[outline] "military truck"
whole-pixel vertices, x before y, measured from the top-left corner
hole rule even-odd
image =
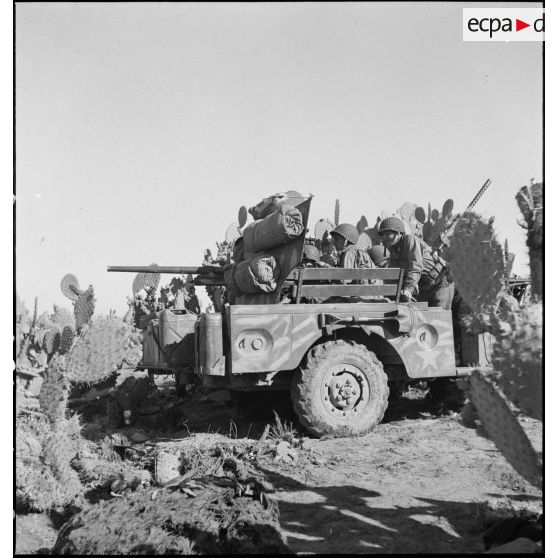
[[[387,408],[390,386],[400,386],[413,381],[465,376],[485,353],[479,342],[464,344],[459,360],[462,366],[456,366],[452,312],[420,302],[401,302],[399,297],[404,273],[400,268],[352,269],[301,267],[305,239],[303,235],[268,252],[278,260],[280,271],[275,292],[239,296],[220,313],[189,314],[182,311],[164,310],[151,317],[145,325],[143,362],[139,366],[154,373],[174,373],[182,384],[196,378],[203,386],[227,388],[233,392],[272,390],[289,390],[294,408],[303,426],[315,436],[366,435],[381,421]],[[196,285],[225,285],[224,276],[226,266],[164,267],[111,266],[108,271],[185,274],[194,274]],[[297,205],[303,216],[306,232],[311,200],[310,196]],[[284,293],[289,293],[290,304],[280,303]],[[309,299],[325,300],[317,304],[305,303]],[[382,298],[381,303],[370,297]]]

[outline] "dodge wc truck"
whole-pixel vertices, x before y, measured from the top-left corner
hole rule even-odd
[[[220,313],[191,314],[169,309],[154,314],[144,323],[143,360],[139,367],[157,373],[175,373],[180,383],[190,382],[193,375],[205,386],[226,388],[234,392],[265,390],[289,390],[295,411],[304,427],[314,435],[363,435],[371,431],[382,419],[387,408],[390,385],[440,378],[454,378],[468,374],[470,368],[462,365],[486,365],[487,347],[481,345],[487,341],[477,336],[461,336],[461,353],[456,361],[452,312],[420,302],[399,302],[403,273],[399,268],[369,269],[301,268],[304,240],[303,235],[269,252],[277,259],[281,271],[275,292],[239,296]],[[225,285],[222,266],[186,267],[164,267],[112,266],[109,271],[193,274],[197,285]],[[307,198],[297,207],[302,211],[306,231],[311,198]],[[289,303],[279,303],[285,293],[289,294]],[[325,301],[314,305],[304,301],[317,299]]]

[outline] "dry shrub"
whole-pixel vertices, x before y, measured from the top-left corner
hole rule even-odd
[[[236,480],[226,477],[205,477],[190,485],[195,489],[174,490],[165,489],[158,492],[142,490],[93,507],[76,515],[63,526],[52,552],[60,554],[208,554],[285,553],[290,552],[279,530],[277,506],[260,494],[248,496],[246,491],[240,490]]]

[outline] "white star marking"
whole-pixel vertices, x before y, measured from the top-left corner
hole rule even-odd
[[[437,365],[437,359],[440,355],[440,352],[437,350],[425,351],[427,350],[418,350],[414,353],[420,357],[423,361],[422,365],[423,369],[428,367]]]

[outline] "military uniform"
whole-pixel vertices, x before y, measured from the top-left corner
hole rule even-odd
[[[338,267],[343,268],[374,268],[376,267],[372,260],[366,251],[353,244],[350,244],[343,249],[339,254],[339,262]]]
[[[448,281],[445,265],[438,257],[433,255],[430,247],[420,238],[411,234],[403,234],[399,242],[395,245],[390,247],[389,267],[398,267],[404,269],[404,275],[402,289],[418,294],[418,300],[426,302],[431,306],[441,307],[450,311],[454,292],[454,284]]]

